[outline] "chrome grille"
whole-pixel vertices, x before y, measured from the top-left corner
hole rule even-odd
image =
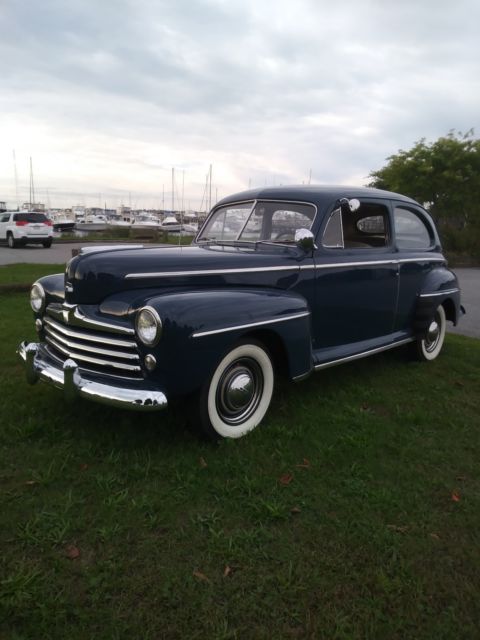
[[[60,320],[60,314],[56,313],[56,320],[46,314],[44,318],[45,339],[50,349],[61,359],[72,358],[83,368],[88,368],[100,372],[129,377],[143,377],[136,342],[128,336],[116,334],[113,326],[111,332],[94,330],[89,327],[71,326]]]

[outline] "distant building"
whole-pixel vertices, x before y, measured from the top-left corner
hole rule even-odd
[[[22,210],[27,211],[40,212],[44,213],[45,211],[45,204],[41,203],[25,202],[22,205]]]

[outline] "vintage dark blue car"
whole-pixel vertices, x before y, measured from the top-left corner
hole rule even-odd
[[[457,278],[447,265],[434,224],[426,210],[415,201],[397,194],[368,188],[301,186],[250,190],[223,199],[214,208],[190,247],[124,246],[85,248],[67,264],[66,273],[41,278],[32,286],[31,301],[40,342],[20,345],[18,352],[25,365],[30,384],[40,379],[64,390],[65,394],[141,411],[165,409],[172,398],[187,397],[204,432],[215,437],[240,437],[258,425],[267,413],[278,372],[298,381],[315,371],[410,343],[421,360],[435,360],[443,345],[447,320],[456,324],[463,312]]]

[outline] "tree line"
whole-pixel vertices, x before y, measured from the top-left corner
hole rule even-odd
[[[475,138],[473,128],[465,134],[453,131],[431,143],[424,138],[415,143],[413,147],[407,151],[401,150],[387,158],[387,163],[383,168],[371,172],[369,186],[396,192],[409,196],[424,206],[432,216],[439,231],[444,249],[447,253],[462,254],[480,258],[480,140]]]

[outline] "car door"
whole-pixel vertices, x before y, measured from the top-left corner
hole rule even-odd
[[[438,263],[443,261],[435,230],[423,211],[414,205],[408,203],[394,202],[393,216],[395,241],[399,257],[399,293],[396,326],[399,330],[411,328],[413,318],[418,301],[418,296],[427,275]]]
[[[346,207],[331,207],[331,214],[326,216],[317,236],[317,248],[314,254],[316,280],[315,303],[313,322],[313,346],[315,350],[346,346],[346,351],[355,351],[353,344],[371,342],[391,334],[394,329],[398,290],[398,263],[392,239],[391,207],[389,201],[372,199],[359,199],[360,206],[355,212]],[[371,346],[358,344],[358,348]]]

